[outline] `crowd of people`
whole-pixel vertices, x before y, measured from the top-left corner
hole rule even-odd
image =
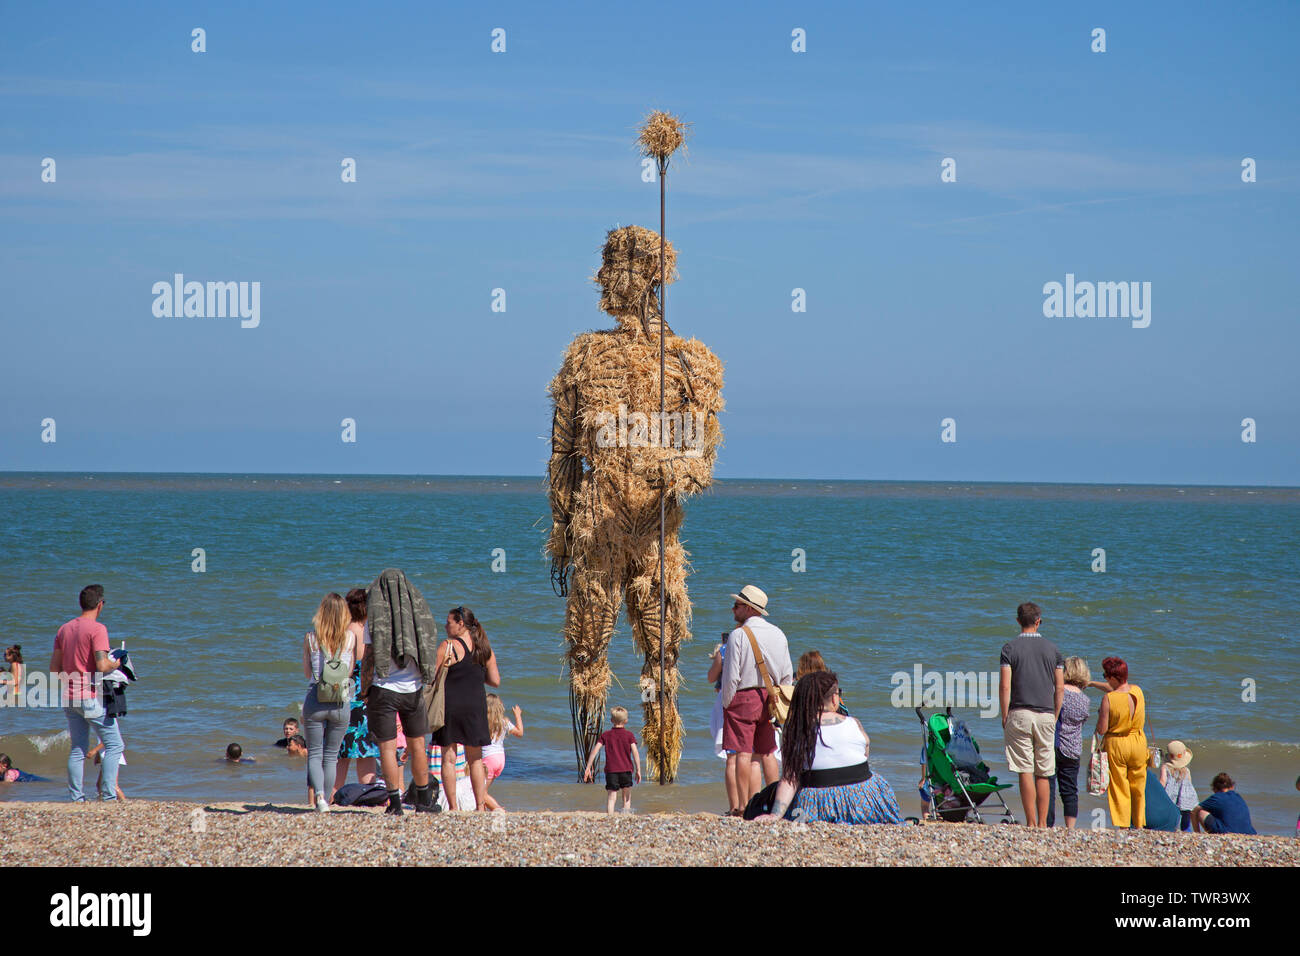
[[[1066,828],[1074,828],[1078,817],[1078,776],[1083,756],[1083,730],[1091,710],[1085,690],[1102,690],[1089,769],[1096,790],[1105,790],[1112,827],[1254,834],[1248,808],[1227,772],[1214,776],[1211,797],[1200,801],[1190,778],[1191,751],[1179,740],[1170,741],[1163,755],[1146,740],[1146,700],[1142,687],[1130,681],[1127,662],[1115,655],[1102,660],[1104,681],[1093,681],[1087,662],[1077,655],[1067,658],[1038,631],[1043,617],[1038,606],[1028,601],[1017,608],[1018,637],[1003,646],[1000,663],[999,699],[1008,769],[1017,776],[1025,821],[1031,827],[1054,826],[1058,791]],[[795,819],[853,823],[904,823],[890,784],[869,769],[870,737],[843,705],[838,681],[817,651],[804,653],[793,675],[787,638],[768,618],[766,593],[748,585],[733,596],[733,615],[738,625],[714,651],[708,677],[717,690],[713,724],[716,750],[727,759],[724,780],[730,814],[758,820]],[[931,795],[925,791],[927,754],[921,755],[923,814],[932,808]],[[793,680],[787,715],[768,702],[784,695]]]
[[[308,803],[323,813],[346,782],[349,764],[355,759],[359,784],[384,786],[386,813],[401,815],[405,796],[417,813],[456,810],[469,801],[478,811],[503,809],[487,790],[505,769],[505,736],[523,736],[522,709],[513,708],[514,721],[506,719],[502,701],[485,689],[500,686],[501,678],[496,657],[485,629],[469,607],[459,606],[448,611],[443,626],[445,639],[437,641],[437,627],[423,597],[400,570],[386,570],[369,589],[354,588],[344,597],[331,591],[322,601],[302,645],[302,668],[309,685],[301,708],[307,755]],[[441,695],[441,724],[430,727],[428,688]],[[406,794],[402,785],[407,765],[412,775],[412,790]],[[455,761],[441,759],[448,748],[457,755]],[[289,745],[292,729],[286,721],[284,741]]]
[[[402,814],[404,803],[420,813],[459,808],[503,809],[488,790],[505,769],[505,737],[524,735],[523,711],[516,705],[509,720],[502,699],[488,690],[502,684],[498,662],[485,629],[469,607],[450,608],[439,630],[421,594],[399,570],[387,570],[369,587],[325,595],[301,646],[301,670],[308,684],[299,717],[285,719],[277,746],[306,759],[308,805],[325,812],[344,789],[354,761],[358,785],[379,796],[387,814]],[[1163,753],[1147,741],[1147,699],[1120,656],[1102,660],[1103,681],[1094,681],[1083,657],[1067,656],[1039,632],[1042,611],[1028,601],[1016,609],[1020,634],[1001,648],[999,698],[1008,770],[1017,776],[1025,821],[1031,827],[1054,826],[1058,793],[1066,828],[1077,825],[1079,774],[1084,759],[1083,730],[1092,710],[1086,691],[1101,690],[1088,773],[1092,791],[1104,790],[1113,827],[1254,834],[1248,807],[1227,772],[1213,777],[1210,797],[1199,799],[1189,767],[1193,754],[1183,742],[1172,739]],[[817,650],[805,652],[793,668],[786,634],[769,619],[767,594],[749,584],[732,596],[735,627],[714,650],[707,678],[717,689],[713,725],[716,751],[725,758],[724,783],[729,815],[764,821],[783,819],[861,824],[904,823],[893,788],[869,767],[870,737],[844,705],[838,680]],[[90,584],[79,595],[80,613],[58,629],[49,670],[63,679],[70,746],[67,768],[69,799],[82,802],[85,759],[99,764],[98,797],[105,802],[125,798],[118,781],[125,748],[114,712],[105,706],[93,677],[130,669],[124,651],[111,651],[103,622],[104,588]],[[631,788],[641,781],[641,760],[625,707],[612,708],[612,728],[601,735],[589,754],[583,777],[591,781],[596,760],[604,753],[608,812],[631,809]],[[3,680],[22,682],[22,647],[6,648]],[[30,779],[0,753],[0,783]],[[224,754],[227,762],[251,762],[233,742]],[[439,726],[428,726],[434,699]]]
[[[1043,828],[1054,824],[1056,792],[1060,794],[1066,828],[1074,828],[1078,815],[1078,775],[1083,753],[1082,730],[1089,717],[1090,703],[1084,692],[1089,689],[1102,690],[1089,769],[1090,785],[1100,790],[1104,784],[1112,826],[1119,828],[1186,829],[1216,833],[1254,833],[1245,802],[1235,791],[1235,782],[1224,772],[1212,780],[1213,796],[1199,803],[1188,769],[1193,754],[1180,740],[1170,741],[1161,766],[1159,749],[1147,742],[1146,698],[1141,686],[1131,681],[1127,662],[1116,655],[1102,660],[1104,681],[1093,681],[1086,661],[1076,656],[1065,658],[1057,646],[1039,633],[1042,620],[1040,607],[1027,601],[1016,609],[1020,634],[1001,649],[999,698],[1008,770],[1017,775],[1026,825]]]
[[[864,728],[844,707],[836,674],[828,669],[822,655],[814,650],[801,655],[797,671],[793,668],[786,634],[769,619],[767,594],[757,587],[748,584],[732,596],[732,616],[737,625],[713,653],[709,677],[717,689],[714,717],[716,749],[726,757],[724,784],[729,804],[728,815],[763,821],[786,819],[856,824],[897,824],[903,819],[894,792],[886,780],[869,769],[870,739]]]

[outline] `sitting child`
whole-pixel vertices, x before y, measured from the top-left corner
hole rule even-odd
[[[475,807],[475,797],[469,773],[467,761],[463,744],[457,744],[455,768],[456,774],[457,808]],[[427,749],[430,779],[440,781],[442,768],[442,748],[436,745],[430,745]],[[440,786],[437,800],[443,810],[449,810],[450,806],[445,793]]]
[[[1180,812],[1180,830],[1187,832],[1191,831],[1191,816],[1199,801],[1188,766],[1192,759],[1192,752],[1180,741],[1171,741],[1166,752],[1166,758],[1159,770],[1159,782],[1167,795],[1175,804]]]

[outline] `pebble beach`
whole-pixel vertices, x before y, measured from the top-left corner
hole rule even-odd
[[[936,823],[902,827],[748,823],[711,814],[605,814],[585,812],[461,813],[388,817],[379,809],[336,808],[325,814],[285,804],[201,804],[174,802],[127,801],[116,804],[25,803],[0,805],[0,831],[5,834],[5,866],[465,866],[961,866],[1213,866],[1300,867],[1300,839],[1274,836],[1222,836],[1108,830],[1031,830],[1021,826]]]

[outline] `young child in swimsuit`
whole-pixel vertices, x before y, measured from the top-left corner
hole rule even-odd
[[[497,694],[487,694],[487,711],[489,732],[491,736],[491,743],[482,748],[482,757],[486,773],[486,783],[488,787],[503,771],[505,763],[505,754],[504,741],[507,735],[522,737],[524,733],[521,708],[517,705],[512,708],[514,718],[513,722],[506,718],[504,704]],[[486,797],[485,806],[490,810],[504,809],[490,794]]]

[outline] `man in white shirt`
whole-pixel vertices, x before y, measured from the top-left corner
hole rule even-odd
[[[738,626],[728,637],[720,694],[723,707],[723,750],[738,754],[735,763],[735,784],[742,808],[753,798],[751,764],[756,756],[761,759],[765,780],[769,783],[779,778],[780,769],[776,756],[776,731],[768,718],[766,682],[760,672],[747,629],[753,634],[772,685],[793,684],[793,671],[786,637],[780,629],[767,620],[767,595],[757,587],[747,585],[734,595],[733,614]]]
[[[379,746],[381,770],[388,789],[388,814],[402,814],[402,795],[399,788],[397,719],[399,715],[416,790],[415,812],[440,812],[434,783],[429,776],[426,741],[429,730],[422,685],[435,682],[438,626],[429,609],[426,600],[399,569],[386,569],[367,590],[362,685],[366,688],[366,714],[371,735]]]
[[[401,792],[393,786],[401,778],[397,760],[398,738],[396,721],[400,713],[406,749],[417,791],[416,812],[436,812],[441,810],[431,787],[425,736],[428,732],[427,716],[421,694],[422,680],[420,667],[412,658],[404,657],[401,666],[394,665],[386,676],[373,678],[367,697],[367,719],[371,734],[379,746],[381,771],[388,788],[389,804],[385,814],[401,815]],[[369,657],[372,641],[368,622],[362,637]]]

